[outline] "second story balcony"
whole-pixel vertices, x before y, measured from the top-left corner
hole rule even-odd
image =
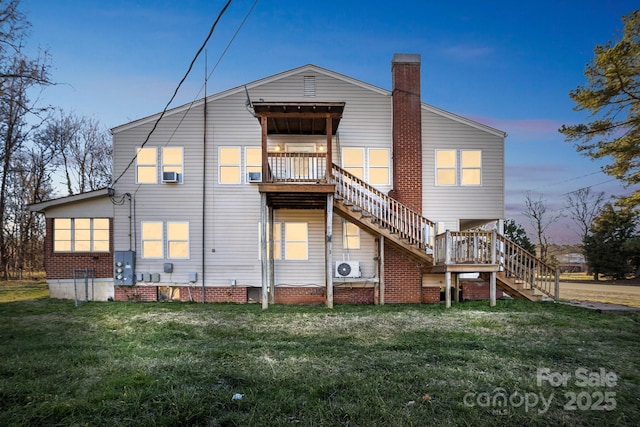
[[[326,195],[335,191],[335,186],[331,177],[333,160],[333,143],[344,108],[344,102],[258,102],[253,104],[254,113],[261,123],[262,173],[259,183],[259,191],[267,196],[267,203],[273,207],[302,208],[320,209],[326,206]]]

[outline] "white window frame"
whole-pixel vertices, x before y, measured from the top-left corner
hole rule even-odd
[[[344,221],[342,229],[343,233],[343,248],[347,250],[357,249],[361,249],[360,229],[357,225],[352,223],[348,221]],[[357,244],[351,245],[348,244],[348,239],[350,238],[356,239]],[[349,229],[350,225],[355,227],[355,234],[349,234]]]
[[[367,165],[366,170],[366,182],[374,186],[386,186],[390,185],[391,166],[390,159],[390,149],[382,147],[378,148],[374,147],[370,147],[367,151],[367,157],[365,161]],[[387,162],[386,166],[372,166],[371,161],[371,151],[387,151]],[[371,182],[371,169],[387,169],[387,178],[386,183],[375,183],[375,184]]]
[[[284,249],[284,259],[294,261],[305,261],[309,259],[309,244],[308,240],[309,232],[309,226],[308,222],[285,222],[284,224],[285,226],[283,231]],[[287,240],[287,227],[294,224],[304,224],[306,233],[304,240]],[[288,257],[288,245],[291,243],[301,243],[302,241],[305,245],[305,258],[294,258]]]
[[[165,236],[164,225],[164,221],[141,221],[140,231],[141,247],[141,259],[164,259],[164,255],[165,247],[164,242]],[[143,232],[144,228],[144,224],[160,224],[161,230],[161,234],[160,238],[146,239]],[[144,251],[144,245],[145,241],[160,242],[161,252],[161,256],[147,256]]]
[[[136,158],[136,165],[135,169],[136,179],[136,184],[146,185],[147,184],[158,184],[158,147],[152,146],[147,146],[143,147],[141,146],[135,148]],[[139,177],[139,168],[140,166],[144,167],[148,167],[152,166],[155,168],[154,181],[144,182],[140,182]],[[139,157],[138,155],[140,150],[154,150],[154,157],[155,163],[139,163]]]
[[[218,184],[223,185],[239,185],[243,183],[241,175],[243,170],[242,163],[242,146],[222,146],[218,148]],[[238,167],[238,178],[237,182],[222,182],[222,174],[221,172],[223,167]],[[224,149],[238,149],[238,163],[222,163],[222,156],[221,154]]]
[[[441,187],[449,187],[458,186],[459,179],[458,178],[458,169],[459,165],[458,156],[458,150],[454,149],[446,148],[440,149],[435,149],[434,154],[434,177],[435,185]],[[438,152],[454,152],[454,159],[455,163],[453,167],[449,166],[443,167],[438,167]],[[446,170],[450,171],[453,170],[454,174],[454,184],[449,184],[439,183],[438,176],[438,170]]]
[[[162,162],[161,171],[162,175],[165,172],[177,172],[178,174],[179,182],[181,185],[184,181],[184,147],[179,147],[168,146],[164,147],[161,147],[160,154]],[[180,163],[165,163],[165,150],[167,149],[173,149],[171,150],[179,149],[181,150]]]
[[[258,147],[246,146],[244,150],[244,160],[245,158],[244,171],[245,183],[249,185],[248,174],[250,172],[262,172],[262,148]],[[259,157],[260,161],[261,162],[257,164],[251,163],[250,164],[248,160],[249,158],[248,154],[249,150],[258,150],[260,154]]]
[[[94,217],[88,218],[84,217],[78,218],[63,217],[59,218],[54,218],[53,229],[53,253],[110,253],[111,241],[110,227],[111,223],[110,218],[99,217],[93,218]],[[89,250],[78,250],[76,247],[76,228],[75,224],[77,219],[85,220],[89,220]],[[96,230],[94,222],[95,219],[103,220],[107,220],[107,250],[95,250],[95,232]],[[57,239],[58,230],[62,230],[55,225],[58,220],[69,220],[69,239],[67,240]],[[62,250],[56,249],[56,242],[67,242],[69,245],[69,250]],[[106,241],[101,239],[100,241]]]
[[[461,149],[460,152],[460,185],[470,187],[477,187],[482,186],[483,181],[482,176],[482,150],[476,149]],[[478,166],[465,167],[463,163],[463,152],[478,152],[480,157],[480,165]],[[465,184],[464,182],[463,175],[465,170],[479,170],[479,183],[475,184]]]
[[[358,177],[366,182],[366,178],[367,170],[366,166],[365,149],[364,147],[342,147],[341,158],[342,164],[342,168],[348,172],[354,175],[348,168],[358,168],[362,169],[362,177]],[[344,154],[346,150],[357,150],[361,151],[362,155],[362,164],[347,164],[345,161],[345,154]]]
[[[282,260],[283,251],[282,238],[283,228],[281,222],[273,222],[274,234],[273,239],[274,255],[273,260]],[[260,221],[258,224],[258,259],[262,259],[262,226]],[[269,251],[269,229],[267,229],[267,251]],[[276,258],[275,254],[280,254]]]
[[[166,258],[169,259],[190,259],[190,225],[189,221],[166,221]],[[187,228],[187,234],[186,239],[171,239],[170,236],[169,229],[171,224],[186,224]],[[187,246],[187,254],[185,257],[171,256],[171,246],[170,246],[172,242],[186,242]]]

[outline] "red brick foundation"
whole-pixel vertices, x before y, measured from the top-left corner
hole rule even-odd
[[[158,301],[158,286],[148,286],[116,286],[114,292],[116,301],[149,302]],[[247,287],[205,287],[205,302],[214,302],[247,303]],[[202,287],[195,287],[179,286],[180,301],[186,302],[190,301],[197,302],[202,302]]]
[[[462,301],[489,300],[490,298],[490,283],[482,279],[460,279],[460,285],[462,292]],[[496,292],[496,298],[502,298],[503,294],[501,290],[497,289]]]
[[[114,286],[114,299],[117,301],[144,302],[150,302],[157,301],[158,297],[157,286]]]
[[[326,293],[324,288],[318,287],[287,287],[275,286],[274,303],[279,304],[325,304],[326,300]]]
[[[333,299],[335,304],[374,304],[374,288],[334,288],[334,295]]]

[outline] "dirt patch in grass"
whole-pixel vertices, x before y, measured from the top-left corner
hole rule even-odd
[[[593,281],[589,282],[560,282],[560,298],[564,300],[600,302],[604,303],[625,305],[633,307],[640,307],[640,287],[635,284],[636,281],[622,282],[623,283],[610,281],[606,282],[598,282]]]

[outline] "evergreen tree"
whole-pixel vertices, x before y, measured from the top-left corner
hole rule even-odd
[[[506,219],[504,225],[504,236],[524,249],[531,254],[535,255],[535,245],[531,241],[528,236],[523,226],[517,223],[512,219]]]
[[[612,159],[612,163],[603,167],[604,172],[620,180],[628,186],[640,185],[640,10],[636,10],[622,18],[624,25],[624,31],[620,39],[614,43],[610,41],[604,46],[596,46],[593,58],[585,70],[587,81],[586,86],[579,86],[569,94],[575,103],[575,111],[589,111],[591,122],[584,124],[564,125],[558,130],[565,135],[567,141],[575,143],[576,150],[594,159],[606,158]],[[640,189],[636,189],[631,195],[620,197],[620,201],[632,209],[640,203]]]
[[[616,208],[608,202],[601,211],[599,216],[595,218],[589,234],[584,240],[584,251],[587,262],[594,275],[594,279],[598,280],[600,275],[610,276],[616,279],[623,279],[631,270],[634,257],[633,246],[630,242],[637,237],[636,230],[638,223],[638,212],[627,207]]]

